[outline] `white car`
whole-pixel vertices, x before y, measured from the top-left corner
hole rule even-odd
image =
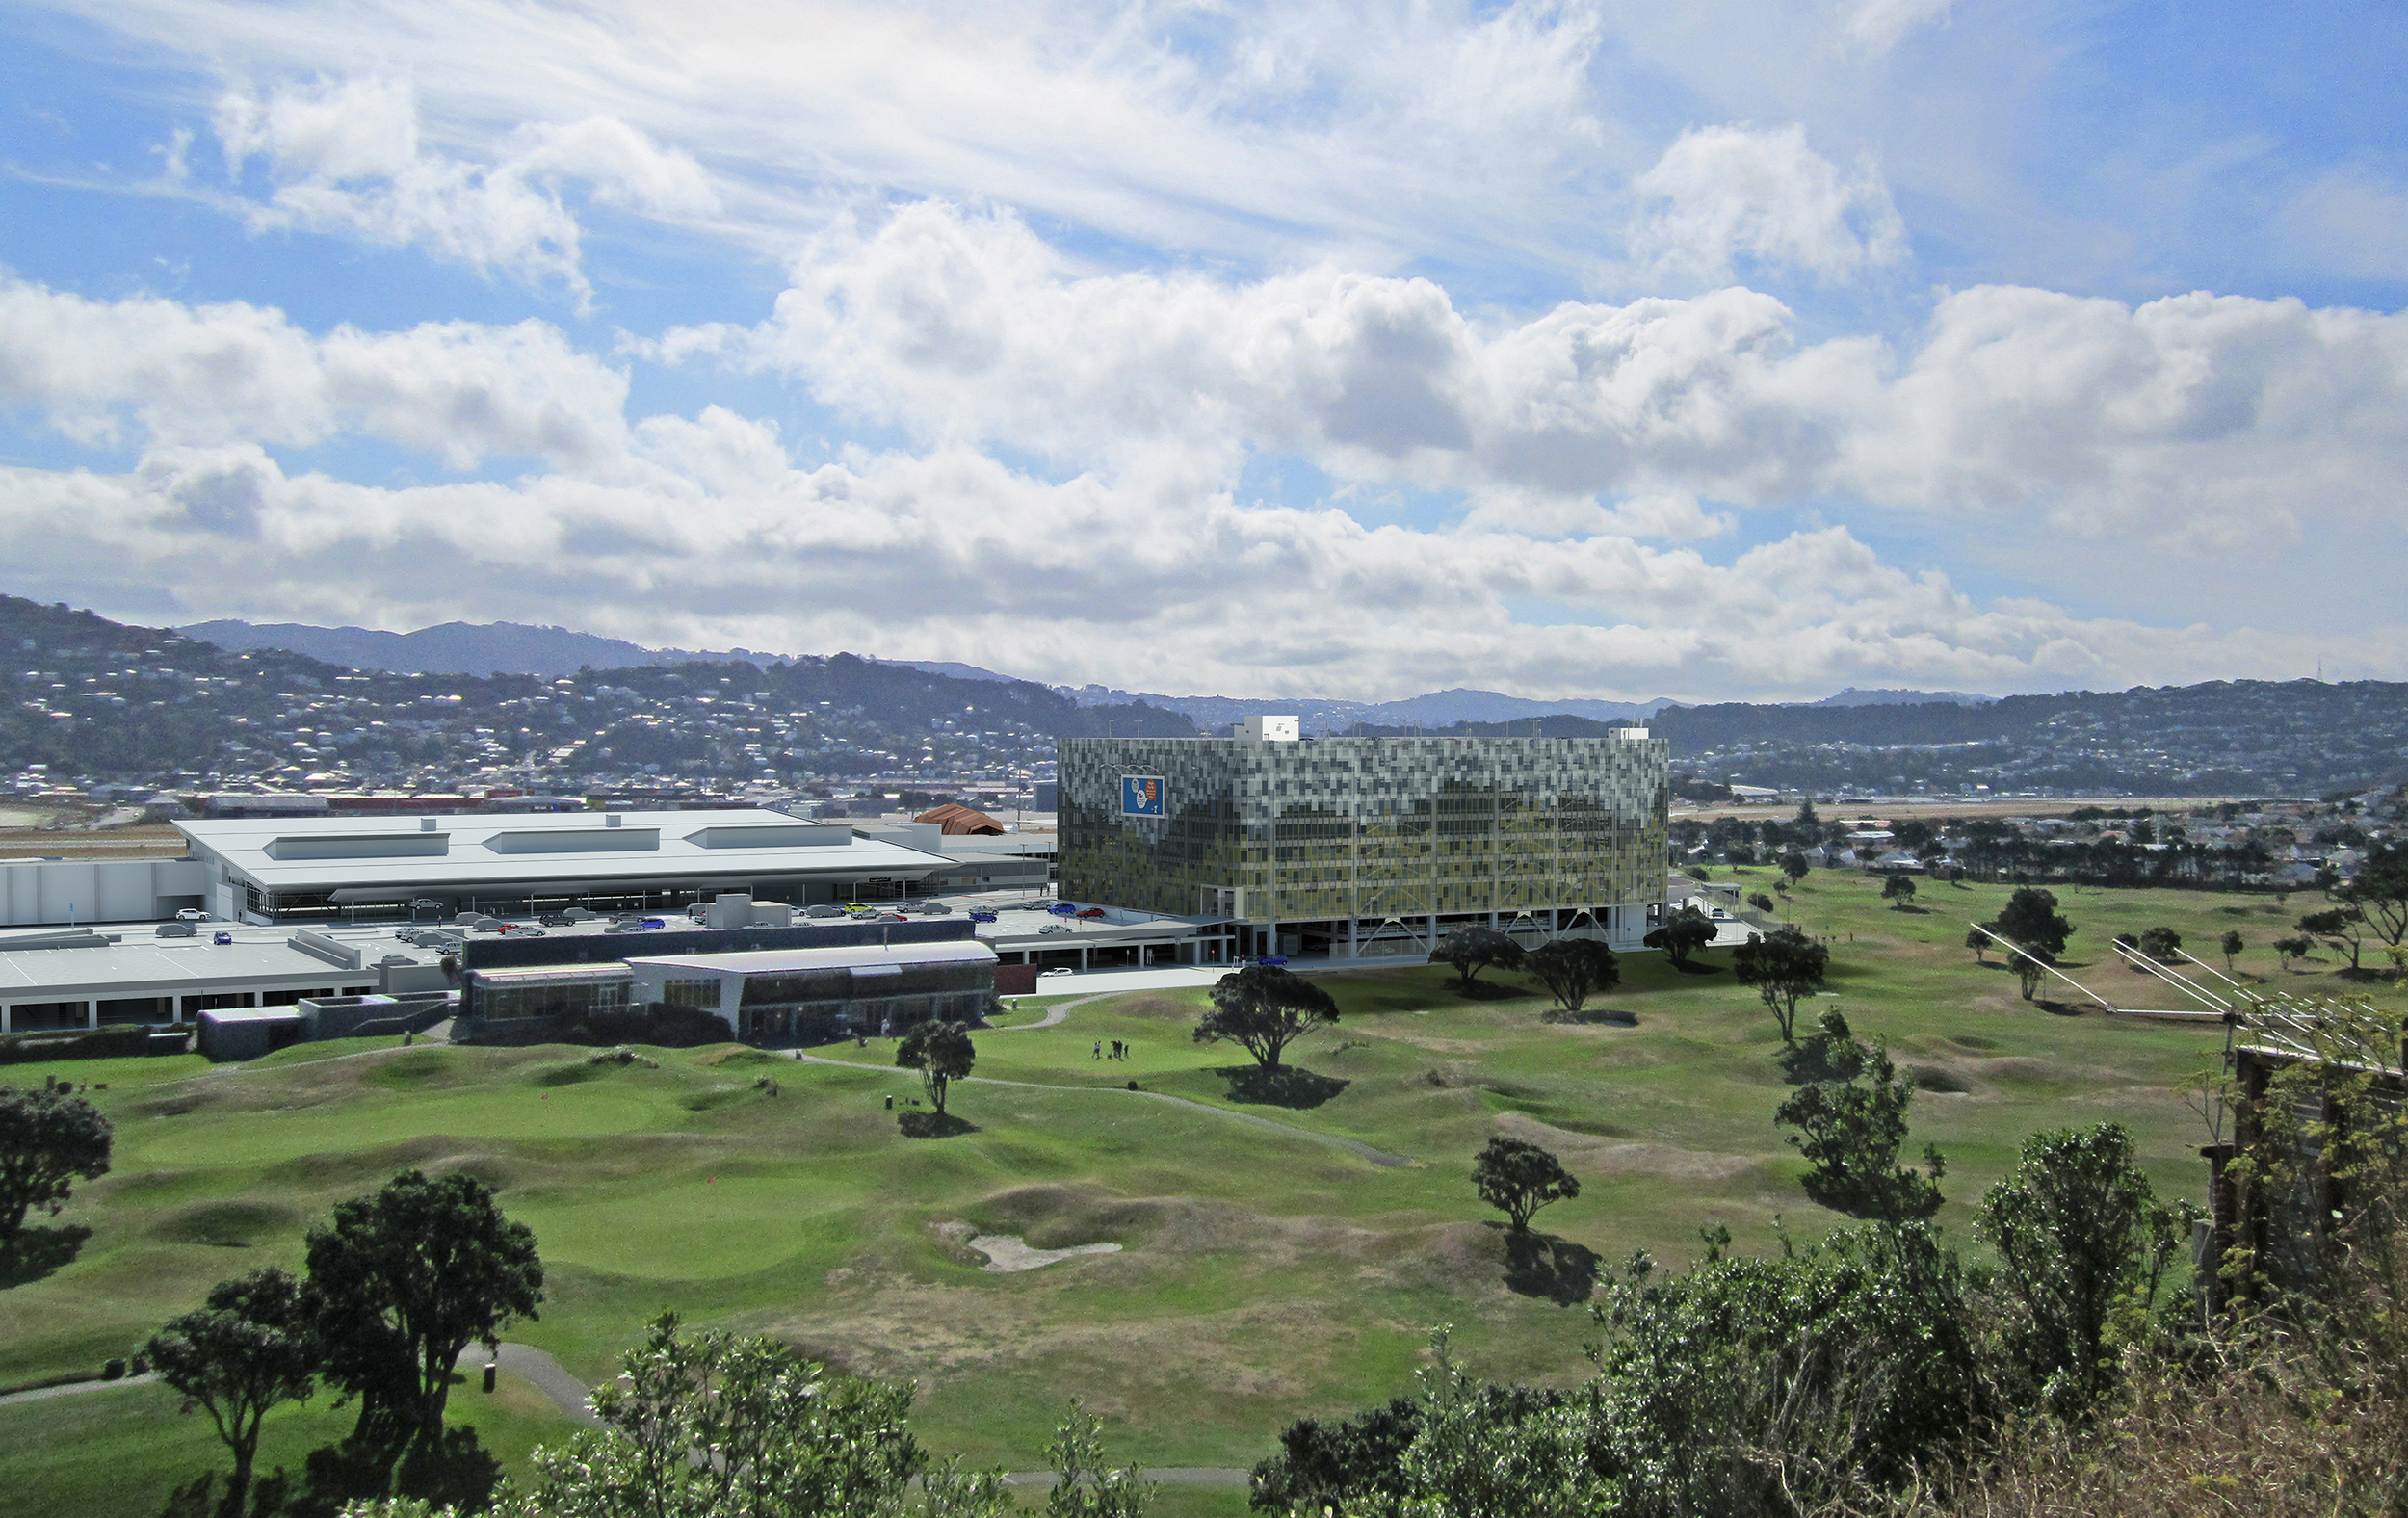
[[[206,911],[196,908],[186,908],[177,910],[176,917],[178,921],[196,922],[208,920],[209,915]]]
[[[1043,925],[1036,930],[1041,934],[1067,934],[1074,930],[1066,924],[1056,922]]]

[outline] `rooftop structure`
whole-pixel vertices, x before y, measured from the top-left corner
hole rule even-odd
[[[952,864],[946,857],[883,839],[858,836],[849,824],[808,822],[764,808],[701,812],[675,811],[367,818],[275,818],[177,822],[206,873],[207,911],[247,922],[406,921],[421,911],[442,916],[476,910],[505,917],[576,905],[591,910],[663,910],[739,891],[795,905],[850,900],[853,895],[898,896]]]

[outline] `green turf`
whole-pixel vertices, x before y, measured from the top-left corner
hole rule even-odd
[[[179,1413],[179,1397],[156,1383],[109,1389],[0,1409],[0,1471],[6,1471],[7,1511],[29,1514],[158,1514],[169,1509],[170,1498],[206,1475],[215,1477],[213,1494],[221,1494],[232,1463],[204,1412]],[[476,1444],[506,1470],[520,1469],[538,1444],[563,1442],[575,1429],[534,1386],[507,1374],[489,1396],[471,1384],[454,1389],[449,1423],[474,1430]],[[296,1492],[306,1484],[309,1452],[340,1443],[353,1427],[356,1409],[338,1409],[323,1395],[310,1402],[277,1409],[266,1423],[254,1471],[261,1483],[283,1481]],[[192,1504],[181,1510],[206,1514],[213,1505]]]
[[[1691,1258],[1701,1224],[1724,1223],[1748,1250],[1776,1247],[1775,1219],[1809,1234],[1837,1220],[1807,1201],[1769,1114],[1781,1096],[1772,1022],[1712,951],[1709,974],[1677,974],[1657,955],[1627,956],[1625,984],[1596,1001],[1636,1024],[1543,1022],[1548,1001],[1524,980],[1489,972],[1467,996],[1443,967],[1376,968],[1324,977],[1345,1015],[1291,1053],[1303,1074],[1269,1091],[1247,1081],[1243,1051],[1192,1041],[1201,989],[1083,1001],[1061,1026],[981,1034],[978,1074],[951,1103],[976,1130],[934,1140],[904,1138],[884,1101],[920,1092],[886,1040],[815,1050],[847,1069],[742,1050],[649,1051],[659,1065],[595,1065],[578,1049],[394,1048],[390,1039],[303,1046],[239,1072],[165,1060],[45,1069],[110,1085],[93,1095],[119,1126],[116,1167],[56,1220],[92,1230],[70,1264],[0,1292],[0,1386],[88,1372],[226,1276],[267,1262],[297,1266],[305,1228],[404,1165],[473,1170],[535,1229],[551,1277],[543,1319],[511,1331],[597,1380],[649,1312],[672,1304],[697,1322],[778,1334],[847,1368],[918,1382],[920,1433],[936,1450],[1029,1470],[1074,1392],[1106,1418],[1114,1455],[1152,1464],[1247,1466],[1291,1418],[1345,1411],[1406,1388],[1429,1324],[1448,1322],[1476,1371],[1560,1382],[1583,1374],[1586,1314],[1556,1300],[1585,1259]],[[1922,1079],[1912,1146],[1936,1141],[1950,1156],[1944,1223],[1962,1241],[1971,1205],[2032,1130],[2115,1117],[2133,1126],[2153,1177],[2167,1195],[2200,1195],[2202,1125],[2184,1104],[2183,1080],[2216,1061],[2221,1030],[2046,1011],[1961,947],[1967,919],[1995,916],[2007,889],[1924,884],[1918,911],[1891,911],[1864,877],[1820,872],[1798,887],[1791,910],[1833,938],[1835,1002]],[[2281,973],[2267,945],[2314,903],[2170,892],[2063,891],[2073,973],[2127,1006],[2175,1003],[2102,955],[2112,934],[2168,923],[2201,950],[2236,925],[2252,941],[2240,970],[2295,990],[2351,990],[2329,972]],[[1569,1273],[1508,1276],[1503,1241],[1467,1184],[1471,1156],[1498,1132],[1544,1141],[1584,1180],[1583,1196],[1538,1215]],[[1019,1233],[1040,1247],[1112,1241],[1124,1249],[1025,1274],[989,1274],[961,1241],[980,1229]],[[1310,1137],[1338,1135],[1417,1162],[1385,1169]],[[1182,1491],[1170,1512],[1235,1512],[1238,1493]],[[1092,1057],[1115,1038],[1133,1047],[1125,1061]],[[0,1409],[0,1437],[31,1417]],[[1302,1133],[1231,1121],[1247,1112]]]

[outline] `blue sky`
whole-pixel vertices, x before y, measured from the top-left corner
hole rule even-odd
[[[1039,678],[1166,691],[1391,697],[1459,684],[1546,696],[1816,697],[1846,684],[2018,692],[2309,673],[2408,678],[2395,564],[2408,450],[2408,22],[2397,6],[2014,5],[1938,0],[1541,5],[361,3],[337,8],[126,0],[0,13],[0,589],[159,621],[227,615],[410,627],[457,617],[551,622],[654,642],[965,660]]]

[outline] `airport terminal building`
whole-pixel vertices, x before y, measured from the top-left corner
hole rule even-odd
[[[1299,738],[1295,718],[1253,718],[1232,738],[1065,740],[1060,746],[1060,893],[1066,899],[1231,922],[1243,951],[1364,955],[1425,952],[1447,928],[1478,922],[1533,941],[1573,932],[1634,948],[1662,914],[1667,896],[1668,743],[1635,727],[1605,738]]]

